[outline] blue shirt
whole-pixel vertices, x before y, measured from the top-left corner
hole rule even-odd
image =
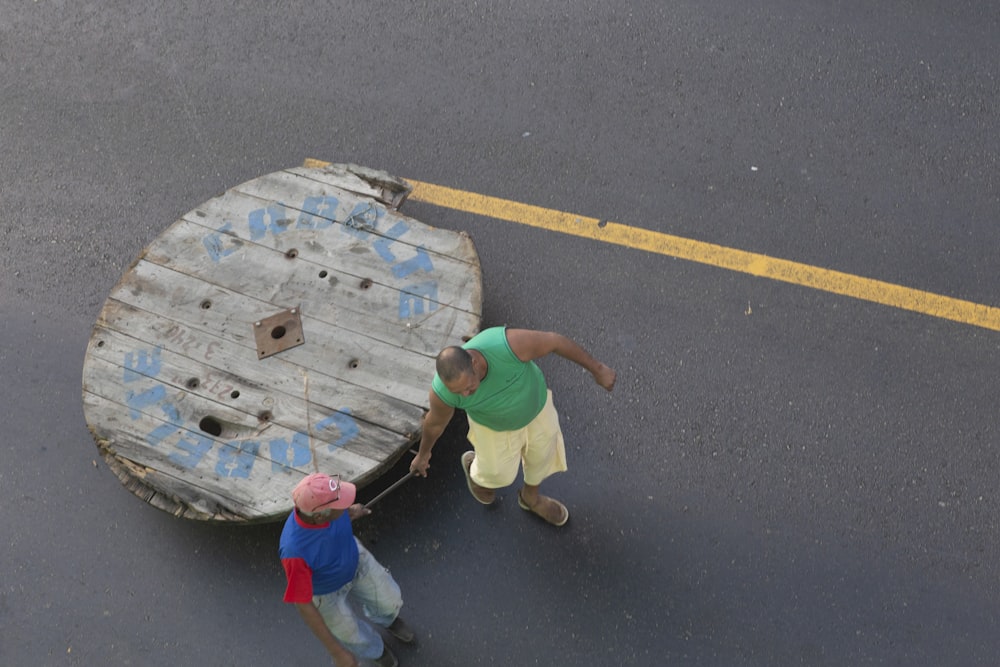
[[[306,524],[294,510],[285,522],[279,545],[279,554],[288,581],[284,601],[295,603],[311,602],[313,596],[331,593],[353,580],[357,570],[359,555],[349,516],[346,511],[334,521],[319,525]]]

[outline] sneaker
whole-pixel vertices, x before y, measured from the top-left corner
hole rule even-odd
[[[391,651],[388,646],[384,646],[383,654],[373,662],[378,667],[398,667],[399,662],[395,655]]]
[[[401,642],[407,644],[414,642],[415,638],[415,632],[405,623],[401,617],[398,616],[387,629],[388,632]]]
[[[461,462],[468,486],[470,492],[477,501],[485,505],[489,505],[494,502],[496,493],[494,489],[483,487],[475,483],[471,477],[471,466],[475,456],[475,451],[466,451],[461,458]]]

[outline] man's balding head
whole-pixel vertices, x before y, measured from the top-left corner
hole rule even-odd
[[[474,373],[472,356],[468,351],[458,346],[450,346],[443,349],[436,358],[436,369],[439,376],[443,382],[448,383],[457,380],[467,373]]]

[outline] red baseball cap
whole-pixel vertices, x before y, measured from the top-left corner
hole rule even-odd
[[[339,475],[332,476],[320,473],[315,473],[307,476],[300,481],[292,493],[293,502],[298,509],[308,514],[330,509],[341,510],[346,509],[353,504],[356,496],[356,487],[352,483],[341,481]]]

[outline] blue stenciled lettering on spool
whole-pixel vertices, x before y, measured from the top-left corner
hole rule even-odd
[[[219,460],[216,465],[215,470],[220,477],[248,478],[255,462],[260,448],[260,443],[255,441],[234,441],[221,444],[219,451]]]
[[[356,437],[359,432],[359,427],[351,415],[351,408],[345,407],[339,412],[335,412],[315,425],[315,430],[320,431],[333,426],[337,428],[341,435],[339,439],[330,445],[331,449],[342,447]]]
[[[155,378],[160,372],[162,347],[157,346],[151,350],[143,349],[126,353],[124,359],[124,382],[128,383],[146,377]]]
[[[399,319],[407,319],[413,316],[424,314],[424,307],[426,302],[428,312],[437,309],[438,287],[437,281],[432,280],[409,285],[400,292]]]
[[[243,244],[241,240],[228,233],[232,228],[232,224],[228,221],[216,230],[216,231],[205,236],[202,241],[210,258],[215,262],[219,262],[223,258],[232,254],[241,248]]]
[[[307,197],[302,204],[302,211],[299,216],[296,225],[296,229],[309,229],[320,230],[333,226],[336,209],[340,201],[334,196],[325,195]]]
[[[300,432],[296,432],[290,441],[282,438],[270,440],[268,444],[272,466],[272,471],[277,471],[287,467],[295,468],[303,466],[311,462],[312,458],[308,436]]]
[[[256,241],[261,239],[269,233],[277,235],[285,231],[290,227],[293,220],[287,216],[287,208],[279,202],[260,209],[256,209],[248,214],[248,225],[252,240]]]

